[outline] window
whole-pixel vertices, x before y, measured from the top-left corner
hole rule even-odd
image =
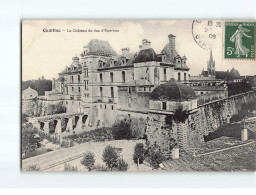
[[[144,87],[144,91],[146,91],[146,87]]]
[[[111,89],[111,98],[114,98],[114,90],[112,86]]]
[[[131,98],[129,96],[128,101],[128,106],[131,107]]]
[[[166,68],[163,69],[164,73],[164,81],[168,80],[167,79],[166,74]]]
[[[79,95],[81,92],[81,90],[79,86],[78,89]]]
[[[128,93],[131,93],[131,87],[128,87]]]
[[[74,87],[72,87],[72,92],[74,92]]]
[[[181,75],[179,71],[178,73],[178,81],[182,80],[181,79]]]
[[[107,105],[105,105],[105,109],[107,109]]]
[[[151,87],[149,87],[149,91],[151,91]]]
[[[78,75],[78,83],[80,83],[80,75]]]
[[[186,73],[184,73],[184,81],[186,81]]]
[[[85,90],[89,89],[88,88],[88,81],[85,81]]]
[[[100,109],[102,109],[102,104],[100,104]]]
[[[125,82],[125,71],[122,71],[122,82]]]
[[[68,87],[66,85],[65,89],[66,87],[66,94],[68,94]]]
[[[113,104],[111,107],[112,111],[114,108]]]
[[[103,77],[101,72],[100,74],[100,82],[104,81],[103,80]]]
[[[110,80],[112,84],[113,82],[113,72],[110,72]]]
[[[203,94],[203,92],[200,93]]]
[[[162,102],[162,109],[164,110],[168,109],[167,108],[166,102]]]
[[[102,98],[103,94],[103,90],[101,86],[100,88],[100,95]]]
[[[71,83],[75,82],[74,81],[73,76],[71,76]]]

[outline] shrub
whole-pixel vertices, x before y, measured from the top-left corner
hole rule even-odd
[[[187,115],[186,111],[181,110],[183,109],[180,105],[179,108],[175,110],[174,116],[177,121],[180,122],[184,123],[187,118],[188,118],[188,113]]]
[[[93,171],[109,171],[109,170],[106,166],[97,164],[98,165],[94,166]]]
[[[24,123],[28,122],[27,117],[29,116],[27,114],[23,113],[22,116],[22,123]]]
[[[114,148],[110,146],[107,146],[104,151],[102,157],[103,157],[103,161],[110,170],[111,170],[115,167],[117,167],[118,163],[118,155]]]
[[[128,139],[128,140],[132,138],[132,132],[130,123],[123,120],[122,120],[118,122],[113,125],[112,130],[113,137],[117,140],[122,139]]]
[[[63,138],[61,145],[61,147],[67,148],[70,147],[69,141],[64,139]]]
[[[76,169],[78,168],[67,163],[65,163],[64,167],[64,171],[79,171]]]
[[[33,127],[32,123],[26,123],[22,125],[22,155],[23,153],[25,158],[33,151],[41,146],[40,142],[43,140],[44,136],[40,133],[39,132],[37,128]]]
[[[123,159],[118,159],[116,170],[119,171],[127,171],[127,170],[129,166]]]
[[[40,166],[39,166],[36,164],[32,165],[29,165],[27,169],[25,170],[28,171],[39,171],[40,170]]]
[[[163,160],[165,159],[163,155],[160,150],[155,149],[153,148],[149,148],[146,153],[146,155],[147,159],[151,166],[155,168],[159,168],[159,164],[162,163]]]
[[[144,154],[145,152],[143,143],[137,143],[134,148],[134,150],[133,159],[136,164],[138,164],[138,160],[139,160],[139,164],[142,164],[144,160]]]
[[[87,152],[84,157],[81,161],[81,164],[85,166],[88,170],[89,171],[91,171],[93,169],[95,161],[95,157],[93,153],[91,152]]]

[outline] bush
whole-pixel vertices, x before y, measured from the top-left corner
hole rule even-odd
[[[110,170],[111,170],[115,167],[117,167],[118,163],[118,155],[114,148],[110,146],[107,146],[104,151],[102,157],[103,157],[103,161]]]
[[[61,147],[67,148],[70,147],[69,142],[68,140],[63,139],[61,145]]]
[[[88,170],[89,171],[91,171],[93,169],[95,161],[95,157],[93,153],[91,152],[87,152],[84,157],[81,161],[81,164],[85,166]]]
[[[116,170],[119,171],[127,171],[127,170],[129,166],[123,159],[118,159]]]
[[[65,163],[64,167],[64,171],[79,171],[76,169],[78,168],[69,164]]]
[[[27,169],[25,170],[28,171],[39,171],[40,170],[40,166],[39,166],[36,164],[32,165],[29,165]]]
[[[185,110],[183,112],[183,109],[180,105],[179,108],[175,110],[174,116],[177,121],[180,122],[184,123],[185,121],[188,117],[188,115]]]
[[[131,125],[130,123],[123,120],[121,121],[120,121],[114,124],[112,128],[112,132],[114,139],[118,140],[123,139],[128,139],[128,140],[132,138],[132,134]]]
[[[98,165],[94,166],[93,171],[109,171],[109,170],[106,166],[97,164]]]
[[[37,128],[33,127],[32,123],[26,123],[22,125],[22,154],[24,154],[25,159],[31,152],[40,147],[41,147],[41,143],[40,143],[44,138],[44,134],[40,133]]]
[[[146,153],[147,160],[150,164],[151,166],[155,168],[159,168],[159,164],[162,163],[163,160],[165,159],[163,155],[160,150],[155,149],[151,148],[149,148]]]
[[[138,160],[139,160],[139,164],[142,164],[144,160],[144,154],[145,152],[143,143],[137,143],[134,148],[134,150],[133,159],[136,164],[138,164]]]

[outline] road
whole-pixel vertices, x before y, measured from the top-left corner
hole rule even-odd
[[[80,162],[85,153],[89,151],[93,152],[95,155],[95,161],[96,159],[95,165],[98,164],[104,165],[102,158],[102,154],[106,146],[110,145],[116,148],[122,148],[120,155],[129,165],[128,171],[137,171],[137,165],[133,161],[132,157],[134,149],[135,143],[142,143],[146,144],[144,140],[114,140],[116,141],[94,142],[89,142],[78,145],[68,148],[62,148],[62,149],[50,152],[37,156],[22,160],[22,164],[23,170],[26,170],[28,166],[36,164],[40,167],[40,171],[64,171],[64,165],[66,162],[72,165],[77,167],[79,171],[87,171],[86,169]],[[152,171],[152,168],[144,164],[139,166],[139,171]]]

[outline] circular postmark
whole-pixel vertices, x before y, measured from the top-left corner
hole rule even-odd
[[[222,41],[222,31],[223,21],[221,20],[194,20],[192,24],[192,34],[195,41],[200,47],[206,50],[214,48],[219,44],[216,43],[221,43]]]

